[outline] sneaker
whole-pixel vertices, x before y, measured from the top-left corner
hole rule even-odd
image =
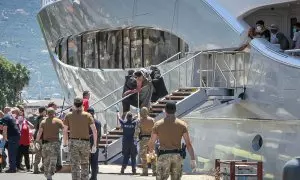
[[[9,169],[4,172],[6,173],[16,173],[18,171],[15,170]]]

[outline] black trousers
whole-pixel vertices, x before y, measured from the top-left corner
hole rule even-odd
[[[29,145],[25,146],[26,145],[20,145],[18,149],[17,158],[16,164],[18,168],[21,166],[21,163],[24,155],[25,161],[25,165],[27,170],[31,169],[30,168],[29,150]]]
[[[136,162],[137,150],[137,146],[133,143],[135,142],[127,141],[123,141],[122,148],[123,159],[122,168],[126,169],[125,168],[127,167],[129,159],[131,159],[131,162],[132,170],[136,170]]]
[[[99,170],[98,169],[98,162],[99,148],[97,148],[96,153],[92,154],[91,152],[90,159],[91,175],[91,176],[90,180],[97,180],[97,175]]]

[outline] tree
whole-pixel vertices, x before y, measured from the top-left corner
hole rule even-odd
[[[12,63],[2,56],[0,56],[0,107],[1,109],[7,105],[12,106],[17,105],[15,104],[20,103],[20,94],[24,87],[28,85],[29,83],[30,77],[30,73],[28,69],[24,66],[19,63],[15,64]]]

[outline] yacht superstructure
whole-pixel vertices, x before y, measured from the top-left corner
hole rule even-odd
[[[266,25],[277,24],[279,28],[291,41],[293,24],[300,20],[300,1],[288,0],[246,0],[242,2],[237,0],[168,0],[164,1],[156,0],[149,1],[143,0],[106,0],[102,1],[90,0],[43,0],[38,18],[50,55],[66,97],[70,101],[84,90],[90,90],[93,96],[91,101],[98,111],[97,116],[108,128],[101,147],[107,150],[99,160],[110,162],[119,157],[119,129],[113,129],[117,127],[115,107],[120,106],[122,87],[127,70],[157,65],[162,72],[167,87],[170,94],[152,105],[152,116],[159,119],[162,115],[163,100],[175,99],[182,112],[177,115],[188,122],[198,158],[199,172],[205,172],[213,169],[214,159],[237,159],[260,160],[264,162],[264,179],[281,179],[281,173],[284,163],[298,154],[300,147],[296,142],[300,139],[299,132],[299,89],[300,67],[299,58],[285,53],[275,46],[263,39],[255,39],[251,41],[249,51],[234,51],[247,41],[247,32],[250,26],[254,26],[257,20],[264,20]]]

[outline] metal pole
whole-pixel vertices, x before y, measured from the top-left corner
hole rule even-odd
[[[257,164],[257,179],[259,180],[263,180],[263,162],[261,161],[260,160]]]
[[[138,113],[138,119],[140,119],[140,104],[139,100],[140,102],[139,98],[140,100],[139,96],[140,92],[137,93],[138,98],[137,96],[138,102],[138,111],[137,109]]]
[[[220,159],[216,159],[215,162],[215,178],[216,180],[220,180]]]
[[[231,162],[230,163],[230,180],[235,180],[235,162],[233,161]]]
[[[108,150],[107,152],[108,144],[108,134],[107,121],[106,113],[107,113],[105,110],[104,114],[105,112],[104,117],[105,115],[105,120],[106,124],[105,125],[105,129],[104,129],[106,134],[106,138],[105,153],[105,164],[108,164],[107,159],[108,161]]]

